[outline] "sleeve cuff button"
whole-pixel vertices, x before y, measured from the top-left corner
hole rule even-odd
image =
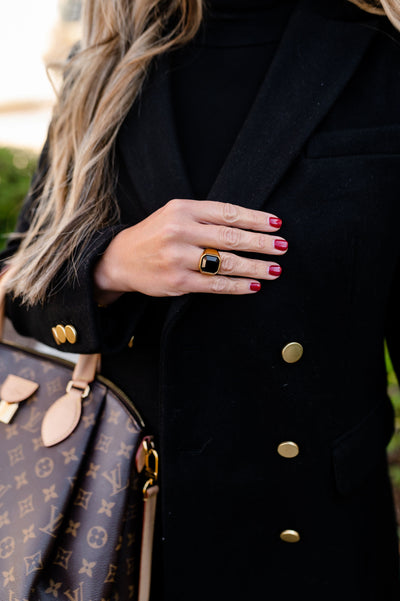
[[[58,345],[67,342],[71,344],[75,344],[77,340],[77,332],[75,328],[71,325],[64,326],[60,324],[52,328],[52,334],[55,341]]]

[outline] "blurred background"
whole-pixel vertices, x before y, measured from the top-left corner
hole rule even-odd
[[[71,47],[80,37],[80,24],[81,0],[41,0],[37,3],[30,0],[3,0],[0,4],[0,75],[0,233],[0,248],[4,242],[4,234],[12,230],[21,200],[25,194],[39,153],[45,139],[55,97],[55,93],[47,75],[45,64],[64,59],[68,54]]]
[[[80,0],[41,0],[37,3],[30,0],[12,0],[12,2],[4,1],[0,4],[0,54],[3,58],[0,67],[1,76],[0,99],[0,145],[27,148],[36,152],[42,145],[47,126],[54,97],[54,93],[46,73],[44,63],[62,59],[67,55],[70,47],[80,36]]]
[[[81,0],[41,0],[37,3],[30,0],[3,0],[0,4],[0,82],[0,249],[4,246],[7,232],[12,231],[22,201],[28,189],[38,156],[45,139],[55,94],[47,76],[45,64],[66,58],[72,45],[80,38]],[[400,390],[387,352],[388,391],[396,411],[396,433],[389,446],[390,467],[400,534]],[[20,341],[8,324],[7,337]],[[50,349],[31,341],[27,342],[38,348],[50,353]]]

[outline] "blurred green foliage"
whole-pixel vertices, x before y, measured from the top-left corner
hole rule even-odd
[[[388,393],[395,409],[396,421],[396,433],[389,445],[388,449],[389,453],[393,453],[400,452],[400,389],[397,378],[394,371],[387,348],[385,346],[385,355],[388,378]],[[393,483],[400,489],[400,465],[397,463],[391,466],[391,475]]]
[[[394,371],[387,348],[385,346],[385,354],[386,364],[388,375],[388,392],[394,406],[396,414],[400,422],[400,390],[397,378]]]
[[[34,153],[27,151],[18,149],[0,148],[0,250],[5,245],[6,239],[6,234],[13,231],[18,213],[22,202],[28,190],[33,173],[37,163],[37,157]]]

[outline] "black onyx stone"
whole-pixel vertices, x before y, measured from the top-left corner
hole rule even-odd
[[[220,257],[209,254],[205,254],[202,258],[201,263],[201,268],[203,272],[210,274],[216,274],[218,271],[220,263]]]

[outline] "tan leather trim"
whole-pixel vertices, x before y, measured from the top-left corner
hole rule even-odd
[[[96,371],[98,371],[100,362],[100,354],[93,354],[89,355],[79,355],[79,357],[73,373],[72,380],[75,381],[81,381],[87,384],[91,383],[95,379]]]
[[[81,414],[82,392],[83,391],[73,388],[69,392],[60,398],[47,410],[42,423],[41,433],[44,446],[49,447],[58,444],[67,438],[75,429],[79,422]]]
[[[22,378],[15,375],[9,374],[0,389],[0,398],[8,403],[19,403],[26,400],[35,393],[39,386],[36,382]]]
[[[141,547],[140,570],[139,580],[138,601],[149,601],[150,595],[152,561],[153,543],[157,496],[160,488],[156,485],[147,490],[147,499],[144,503],[143,516],[143,526]]]
[[[139,447],[136,454],[135,461],[137,471],[140,473],[142,472],[145,466],[145,453],[143,445],[143,441]]]

